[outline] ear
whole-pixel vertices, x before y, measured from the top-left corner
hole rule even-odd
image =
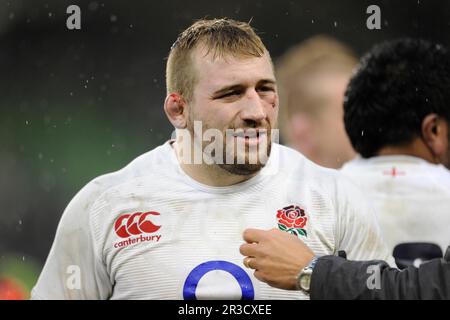
[[[176,93],[171,93],[166,97],[164,105],[164,109],[167,116],[169,120],[176,129],[182,129],[186,128],[187,124],[187,120],[186,103],[182,97],[182,96]]]
[[[443,159],[446,155],[448,148],[448,126],[447,122],[436,114],[428,114],[422,122],[422,136],[426,145],[432,153],[433,157],[435,157],[441,164]]]

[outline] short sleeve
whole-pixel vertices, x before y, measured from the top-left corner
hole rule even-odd
[[[89,218],[91,205],[98,195],[97,184],[91,182],[74,197],[65,210],[59,223],[53,244],[43,269],[36,284],[31,293],[31,299],[108,299],[112,292],[112,285],[104,264],[99,256],[95,251]]]

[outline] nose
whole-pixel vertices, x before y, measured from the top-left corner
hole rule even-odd
[[[267,112],[265,107],[264,102],[259,95],[255,90],[249,90],[242,102],[243,104],[242,110],[240,114],[243,121],[252,121],[258,123],[262,122],[267,116]]]

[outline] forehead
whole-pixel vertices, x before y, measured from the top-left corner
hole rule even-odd
[[[224,86],[240,84],[245,85],[255,85],[259,80],[268,79],[275,81],[273,68],[270,56],[267,52],[261,57],[253,57],[235,56],[229,55],[225,57],[218,57],[214,58],[211,54],[206,54],[205,49],[196,49],[193,53],[194,68],[197,75],[197,84],[199,88],[214,90]]]

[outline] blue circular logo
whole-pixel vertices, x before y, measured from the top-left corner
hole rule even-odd
[[[249,276],[242,268],[235,264],[225,261],[209,261],[199,265],[192,270],[186,279],[183,290],[183,296],[185,300],[196,300],[196,290],[199,282],[204,275],[209,272],[215,270],[220,270],[225,271],[231,274],[238,282],[242,292],[242,300],[254,300],[254,290],[252,282]]]

